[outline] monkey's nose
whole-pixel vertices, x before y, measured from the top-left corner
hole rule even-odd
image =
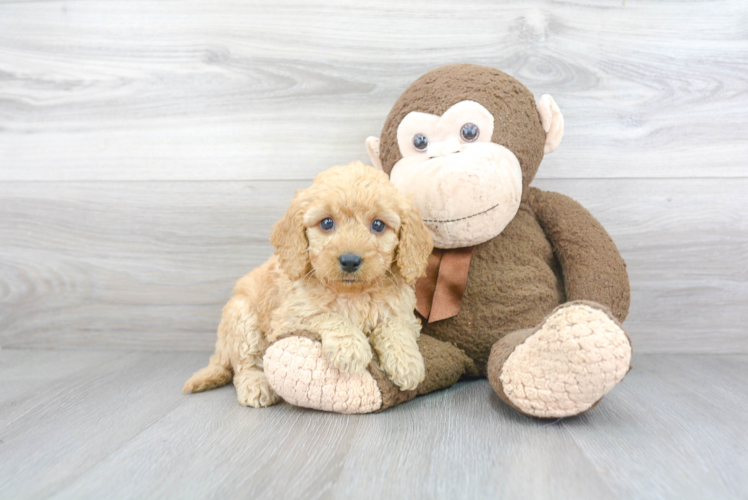
[[[451,138],[445,141],[432,143],[428,146],[427,154],[431,159],[439,156],[445,156],[454,153],[461,152],[462,148],[462,143],[456,138]]]
[[[356,271],[360,266],[362,262],[362,258],[358,255],[350,253],[344,253],[339,258],[339,262],[341,267],[344,272],[348,273],[352,273]]]

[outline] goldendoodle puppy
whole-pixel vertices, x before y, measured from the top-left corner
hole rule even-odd
[[[414,313],[416,300],[413,285],[424,274],[432,247],[432,238],[414,205],[397,191],[383,172],[357,162],[347,166],[334,167],[318,175],[310,188],[297,192],[286,214],[274,227],[270,238],[277,251],[271,259],[239,280],[234,289],[234,295],[223,310],[215,351],[207,367],[195,373],[184,386],[184,392],[198,392],[225,385],[233,379],[239,403],[246,406],[265,407],[281,400],[269,385],[263,369],[263,355],[270,344],[285,336],[302,333],[320,338],[325,356],[341,372],[355,373],[364,370],[372,359],[371,345],[376,350],[380,366],[395,384],[404,390],[413,390],[425,377],[425,367],[417,345],[421,325]]]

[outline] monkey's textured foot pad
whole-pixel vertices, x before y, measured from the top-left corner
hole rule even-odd
[[[619,324],[604,311],[584,303],[572,303],[556,310],[539,327],[511,352],[499,372],[500,386],[508,402],[525,414],[545,418],[555,418],[577,415],[591,408],[624,377],[630,369],[632,350],[630,340]]]
[[[382,395],[377,383],[367,370],[354,374],[342,372],[333,366],[323,354],[321,343],[302,337],[293,336],[280,340],[269,347],[264,356],[264,371],[271,386],[284,400],[293,405],[331,412],[351,414],[374,412],[382,407]]]

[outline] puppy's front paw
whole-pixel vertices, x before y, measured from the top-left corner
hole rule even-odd
[[[275,392],[270,385],[264,373],[257,370],[248,370],[234,375],[234,383],[237,393],[237,400],[242,405],[257,408],[266,407],[278,403],[281,399]]]
[[[362,332],[353,330],[337,333],[328,334],[323,336],[322,343],[323,352],[336,369],[341,371],[351,373],[357,373],[365,369],[371,361],[373,354],[367,338]]]
[[[415,390],[420,383],[425,379],[425,366],[423,358],[416,345],[415,350],[411,349],[403,349],[391,348],[380,352],[380,361],[381,367],[393,383],[398,386],[402,390]]]

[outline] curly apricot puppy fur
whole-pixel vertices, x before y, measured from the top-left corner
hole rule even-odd
[[[184,392],[198,392],[225,385],[233,379],[239,402],[245,406],[262,407],[277,403],[280,399],[270,386],[263,370],[263,355],[271,343],[290,334],[304,333],[320,338],[323,351],[332,364],[341,371],[355,373],[365,369],[372,359],[372,345],[377,352],[381,367],[394,383],[404,390],[413,390],[425,377],[424,363],[416,342],[422,326],[414,313],[416,299],[413,286],[418,278],[424,275],[433,241],[415,206],[394,188],[385,173],[357,162],[347,166],[334,167],[318,175],[310,188],[297,192],[285,216],[274,227],[270,239],[277,252],[270,260],[239,280],[234,289],[234,295],[225,307],[219,327],[215,353],[207,367],[195,373],[184,386]]]

